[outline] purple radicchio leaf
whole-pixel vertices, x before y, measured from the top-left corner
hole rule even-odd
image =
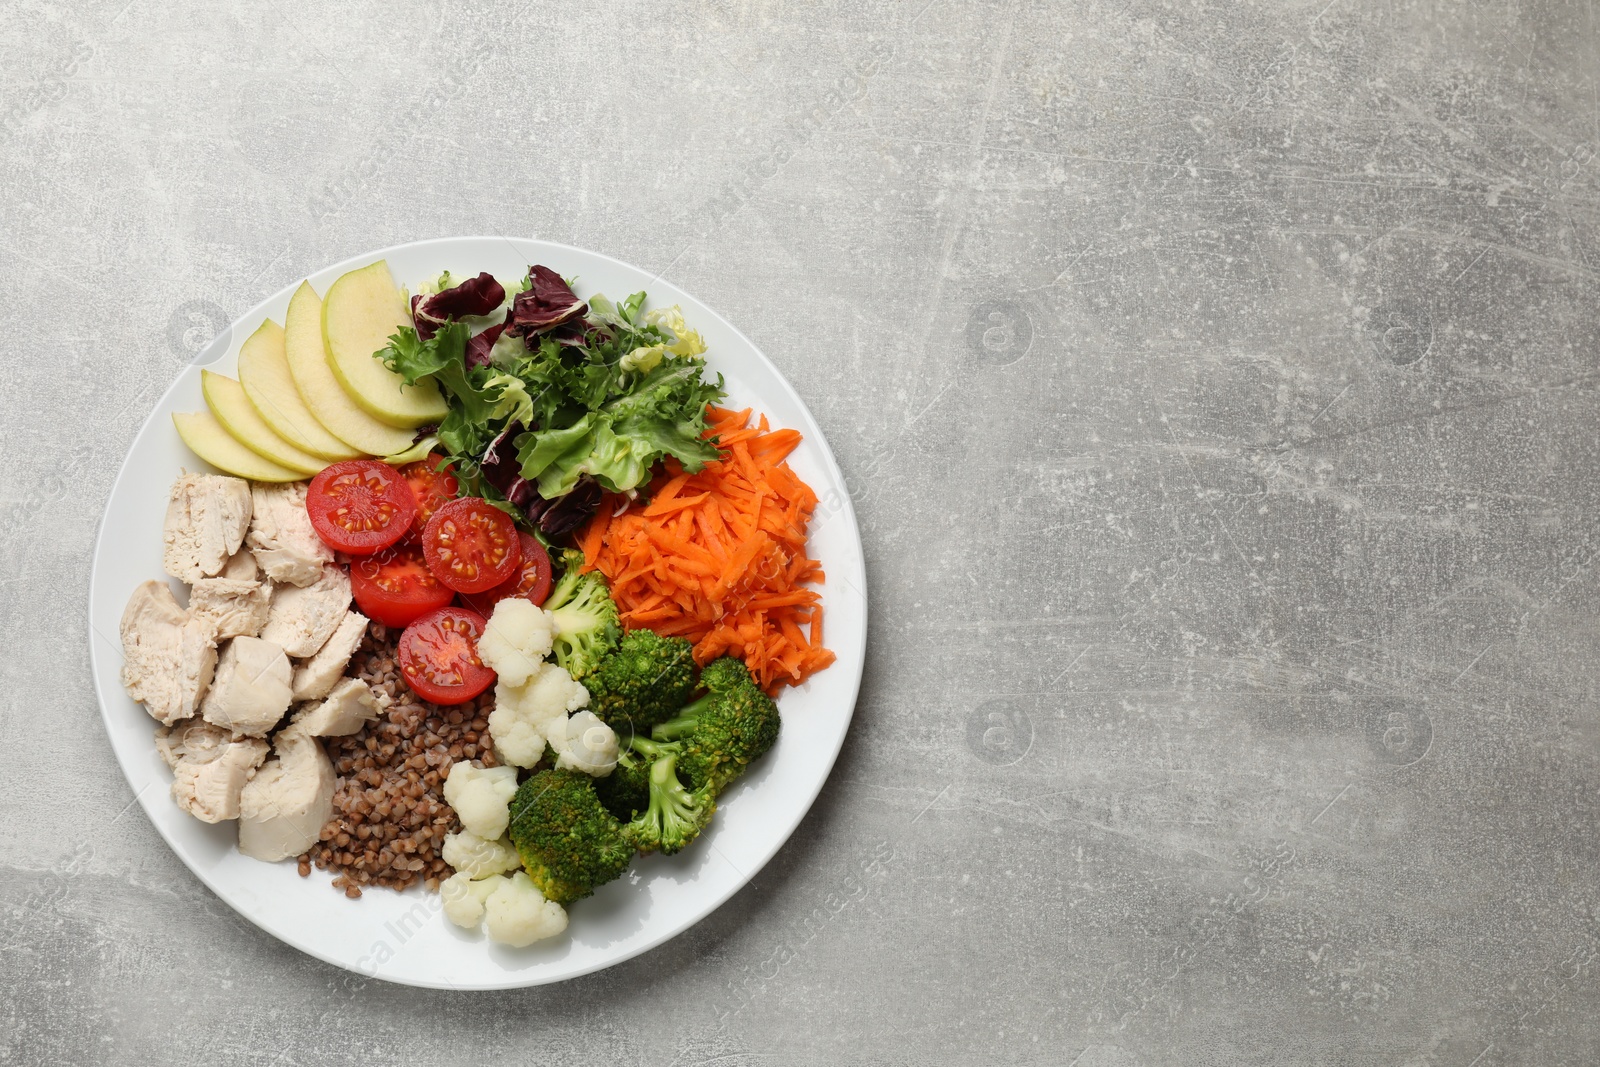
[[[537,491],[533,483],[526,480],[520,476],[516,476],[509,485],[506,491],[507,500],[525,511],[529,508],[538,496]],[[534,521],[531,515],[529,521]]]
[[[467,340],[465,351],[465,361],[468,368],[490,365],[492,348],[504,330],[504,323],[497,323]]]
[[[550,330],[543,335],[552,339],[559,344],[571,347],[581,347],[592,342],[591,338],[598,332],[586,320],[579,318],[570,320]]]
[[[481,466],[484,478],[497,488],[508,501],[523,511],[529,523],[538,527],[547,537],[556,538],[569,534],[588,520],[598,508],[603,498],[603,490],[598,482],[586,475],[581,476],[571,491],[555,500],[547,500],[539,494],[535,485],[521,476],[514,446],[515,438],[525,431],[520,422],[513,422],[500,432],[485,450]]]
[[[525,337],[544,332],[585,315],[588,309],[557,273],[541,265],[534,265],[529,268],[529,288],[515,296],[506,324],[507,328],[513,335]]]
[[[412,295],[411,300],[411,309],[414,325],[419,338],[424,341],[431,339],[437,330],[435,324],[421,317],[417,313],[422,298],[418,295]]]
[[[598,482],[587,476],[582,476],[568,493],[552,501],[545,501],[534,492],[537,502],[526,506],[531,521],[535,522],[547,537],[556,538],[569,534],[588,520],[598,508],[603,498],[603,491]]]
[[[514,446],[515,438],[525,431],[521,422],[512,421],[491,442],[485,450],[481,466],[482,473],[486,480],[503,494],[508,501],[519,507],[526,507],[534,487],[522,478]]]
[[[419,327],[425,319],[430,325],[430,333],[445,322],[465,317],[489,315],[505,301],[505,289],[490,273],[481,272],[478,276],[413,303],[413,316]]]

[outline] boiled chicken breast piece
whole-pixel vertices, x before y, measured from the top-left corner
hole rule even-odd
[[[270,583],[221,577],[202,579],[195,583],[190,594],[190,616],[210,625],[216,640],[259,634],[268,619],[271,596]]]
[[[296,712],[291,720],[290,728],[298,729],[313,737],[343,736],[356,733],[367,723],[376,718],[383,705],[368,684],[359,679],[345,679],[335,686],[326,698],[318,704],[308,706]]]
[[[258,738],[245,738],[226,742],[202,754],[186,755],[175,763],[171,794],[179,807],[202,821],[214,823],[239,817],[242,792],[270,749],[266,741]]]
[[[257,580],[259,571],[253,552],[247,547],[242,547],[230,557],[219,576],[225,578],[240,580]]]
[[[240,800],[239,850],[245,854],[261,860],[274,861],[302,854],[319,839],[321,829],[332,816],[335,781],[334,767],[318,741],[300,728],[291,726],[278,733],[275,744],[276,755],[245,786]]]
[[[324,566],[334,561],[333,551],[315,534],[306,509],[307,483],[298,482],[279,485],[255,484],[252,488],[253,514],[248,539],[256,561],[272,581],[299,587],[312,585],[321,579]]]
[[[260,636],[279,645],[290,655],[296,657],[312,656],[324,645],[345,620],[352,598],[350,578],[343,568],[331,563],[323,566],[318,580],[303,587],[287,584],[274,586],[268,620]]]
[[[170,769],[175,769],[180,760],[190,757],[202,763],[212,758],[218,750],[232,740],[232,732],[207,722],[202,717],[197,716],[166,726],[158,727],[155,734],[155,742],[158,753]]]
[[[166,573],[191,584],[202,578],[218,575],[233,554],[238,551],[250,526],[253,508],[249,483],[241,479],[221,475],[183,474],[171,486],[163,533],[163,565]]]
[[[166,583],[152,580],[137,586],[122,615],[120,631],[123,652],[122,681],[131,698],[142,702],[153,718],[168,725],[194,715],[212,680],[218,657],[210,625],[179,607]]]
[[[290,703],[292,670],[282,647],[270,641],[245,636],[236,638],[227,645],[218,661],[215,680],[201,706],[201,713],[208,722],[231,731],[236,735],[265,736],[282,718]]]
[[[292,699],[298,701],[316,700],[328,696],[343,675],[351,657],[366,633],[368,618],[351,610],[316,654],[296,665],[292,683]]]

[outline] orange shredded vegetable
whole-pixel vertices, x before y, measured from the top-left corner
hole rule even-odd
[[[751,427],[751,410],[732,411],[708,407],[708,436],[716,435],[722,458],[689,475],[670,458],[642,502],[621,509],[621,498],[607,498],[578,539],[589,571],[597,569],[606,577],[626,628],[644,628],[690,639],[700,665],[725,654],[741,657],[766,692],[797,683],[834,662],[834,654],[822,646],[821,592],[808,586],[825,581],[820,564],[806,555],[807,526],[818,498],[785,461],[802,438],[796,430],[771,430],[764,415]]]

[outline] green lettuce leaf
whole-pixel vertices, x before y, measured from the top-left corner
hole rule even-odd
[[[526,479],[536,479],[565,455],[577,451],[581,460],[593,443],[595,415],[590,412],[566,428],[525,434],[516,441],[522,476]]]

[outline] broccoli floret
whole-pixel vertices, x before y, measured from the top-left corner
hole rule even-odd
[[[700,682],[708,691],[706,695],[683,709],[677,717],[653,728],[654,740],[681,744],[678,766],[693,787],[715,796],[744,771],[748,764],[772,748],[780,731],[780,718],[776,703],[761,690],[741,661],[725,656],[708,664],[701,674]]]
[[[621,823],[627,823],[648,806],[650,761],[641,755],[634,753],[624,741],[616,767],[611,774],[593,780],[595,790],[603,806]]]
[[[542,607],[554,615],[555,633],[553,645],[557,662],[575,678],[581,678],[593,671],[602,659],[617,648],[620,635],[618,611],[610,597],[604,578],[597,572],[581,573],[584,558],[580,551],[569,549],[561,553],[564,572]]]
[[[700,685],[711,692],[732,690],[740,687],[757,685],[743,661],[731,656],[723,656],[707,664],[702,674]]]
[[[582,680],[590,695],[589,709],[617,731],[647,732],[654,726],[675,716],[696,688],[692,643],[680,637],[663,637],[646,628],[625,633],[616,651],[606,657]]]
[[[606,810],[623,824],[621,833],[638,851],[672,854],[687,846],[709,823],[715,811],[717,794],[774,744],[781,726],[776,704],[761,691],[742,662],[727,657],[710,663],[700,677],[708,694],[681,709],[675,717],[655,727],[653,740],[635,732],[628,741],[611,776],[596,781],[595,790]],[[641,641],[639,648],[658,650],[660,645]],[[607,671],[604,667],[590,678],[598,678]]]
[[[636,736],[630,742],[634,752],[648,759],[648,802],[623,829],[624,834],[641,852],[658,851],[670,855],[679,851],[693,840],[709,823],[715,811],[714,794],[703,788],[691,791],[682,784],[676,772],[679,749],[678,743],[661,744]]]
[[[595,888],[620,876],[629,864],[635,851],[618,821],[601,805],[588,774],[557,769],[539,772],[520,785],[511,802],[510,837],[530,878],[546,898],[563,905],[592,894]]]

